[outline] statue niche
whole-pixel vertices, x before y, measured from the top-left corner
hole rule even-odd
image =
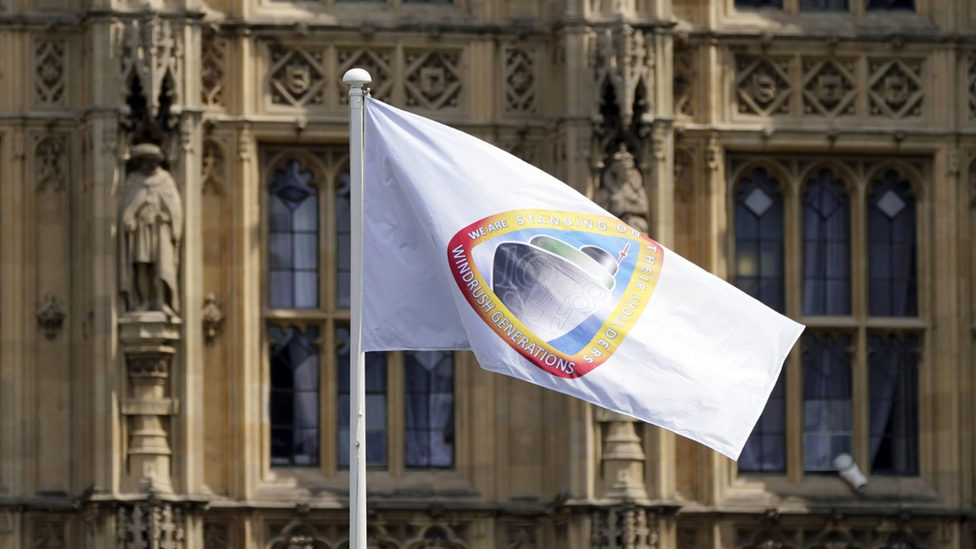
[[[649,209],[649,203],[643,181],[642,174],[635,164],[634,157],[626,149],[625,145],[621,143],[618,150],[611,158],[601,175],[600,187],[596,191],[595,202],[613,215],[644,234],[648,233],[647,213]]]
[[[160,311],[170,318],[179,317],[179,255],[183,224],[182,202],[175,181],[169,172],[161,166],[164,156],[159,145],[144,143],[133,147],[131,156],[135,168],[127,175],[122,192],[119,232],[119,285],[126,311],[137,312]]]

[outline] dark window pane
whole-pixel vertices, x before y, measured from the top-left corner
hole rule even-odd
[[[318,288],[319,275],[318,268],[318,202],[317,189],[313,183],[313,174],[305,169],[298,160],[289,160],[283,169],[275,171],[273,184],[269,187],[268,204],[268,260],[269,268],[268,287],[269,305],[276,308],[317,308],[319,303]]]
[[[284,329],[278,326],[269,326],[268,333],[272,343],[270,354],[270,370],[271,388],[269,399],[272,465],[279,466],[316,466],[319,462],[319,352],[316,343],[319,337],[319,327],[309,327],[303,333],[295,325]]]
[[[916,241],[916,205],[910,184],[896,170],[887,170],[881,178],[872,183],[868,206],[869,311],[872,316],[917,316]]]
[[[737,287],[781,313],[784,309],[783,283],[784,273],[783,250],[783,201],[779,190],[780,184],[762,168],[756,168],[738,183],[735,208],[736,248],[735,278]]]
[[[868,0],[867,7],[868,10],[914,10],[914,0]]]
[[[350,175],[348,171],[340,174],[337,181],[335,206],[337,247],[336,258],[336,275],[337,279],[336,292],[337,306],[341,308],[348,308],[350,304],[351,220]]]
[[[387,437],[387,369],[386,354],[381,352],[371,352],[366,354],[365,388],[366,396],[365,409],[367,466],[373,468],[385,468],[387,461],[386,441]],[[338,413],[338,465],[342,468],[349,468],[349,451],[348,438],[349,434],[350,380],[349,332],[348,328],[343,327],[336,330],[337,351]]]
[[[851,415],[852,377],[850,359],[851,337],[847,335],[818,335],[806,333],[801,340],[802,350],[804,409],[804,459],[806,471],[834,471],[833,460],[839,453],[850,453],[852,430]]]
[[[773,8],[782,9],[782,0],[735,0],[735,6],[738,8]]]
[[[871,474],[917,475],[919,471],[918,460],[918,430],[919,419],[918,396],[918,367],[917,354],[920,342],[916,336],[874,335],[868,337],[870,353],[869,383],[870,387],[870,430]]]
[[[805,183],[803,202],[803,313],[807,315],[850,315],[850,207],[844,184],[830,169],[822,169],[816,176]]]
[[[738,461],[738,467],[741,472],[785,472],[785,374],[782,372],[774,388],[764,411],[745,446]]]
[[[450,468],[454,466],[454,370],[453,353],[448,351],[414,351],[405,353],[406,396],[405,401],[405,427],[406,431],[405,461],[407,468]]]
[[[800,9],[805,11],[807,10],[814,11],[837,10],[846,11],[848,8],[848,0],[800,0]]]

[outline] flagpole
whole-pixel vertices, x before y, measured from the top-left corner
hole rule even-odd
[[[349,148],[350,152],[351,234],[350,357],[350,382],[349,477],[350,481],[349,500],[350,523],[348,549],[366,549],[366,479],[365,424],[365,358],[361,343],[361,329],[363,298],[363,225],[364,191],[364,86],[371,82],[371,76],[363,69],[355,68],[344,73],[343,82],[350,86],[349,96],[350,118]]]

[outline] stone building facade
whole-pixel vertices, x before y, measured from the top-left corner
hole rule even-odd
[[[974,366],[976,348],[976,0],[0,0],[0,548],[338,549],[345,546],[347,474],[343,458],[348,279],[347,99],[340,75],[355,65],[371,71],[373,96],[471,132],[552,173],[698,264],[809,326],[738,465],[680,437],[480,369],[469,354],[391,353],[370,358],[370,544],[377,548],[945,549],[975,546]],[[850,453],[870,483],[857,494],[831,470],[838,453]]]

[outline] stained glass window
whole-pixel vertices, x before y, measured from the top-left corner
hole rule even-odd
[[[816,335],[807,333],[802,338],[802,348],[804,411],[804,459],[806,471],[834,471],[833,459],[841,453],[851,454],[852,448],[852,387],[851,350],[852,340],[849,335],[832,336],[828,335]]]
[[[869,313],[873,316],[917,316],[916,239],[916,207],[910,183],[894,170],[887,170],[880,179],[872,182],[868,202],[868,245],[869,279],[868,283]]]
[[[270,375],[271,387],[269,403],[271,427],[271,465],[317,466],[319,462],[319,354],[316,342],[319,336],[319,328],[311,327],[302,332],[295,325],[285,330],[276,326],[269,326],[269,336],[272,342],[270,357]]]
[[[870,457],[872,474],[916,475],[919,470],[919,446],[918,357],[919,337],[911,335],[902,337],[891,335],[873,335],[868,338],[870,354]]]
[[[806,183],[803,202],[803,314],[808,315],[848,315],[851,309],[850,248],[850,207],[844,184],[830,169],[824,169]]]
[[[453,353],[446,351],[416,351],[405,353],[406,396],[405,401],[405,463],[407,468],[451,468],[454,463],[454,366]]]
[[[385,353],[372,352],[366,354],[365,386],[366,398],[365,405],[366,427],[366,462],[368,467],[384,468],[387,464],[387,362]],[[337,351],[338,392],[337,461],[340,467],[348,468],[349,462],[350,364],[349,330],[345,327],[336,329]]]
[[[313,182],[313,174],[305,169],[298,160],[289,160],[284,168],[274,173],[274,184],[269,187],[268,212],[269,233],[268,238],[268,255],[269,271],[268,286],[269,306],[275,308],[317,308],[319,304],[319,273],[318,194]]]

